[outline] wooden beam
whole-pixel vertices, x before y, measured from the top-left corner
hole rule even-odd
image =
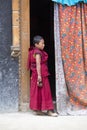
[[[17,45],[17,47],[20,46],[20,40],[19,27],[19,19],[20,21],[19,17],[20,19],[19,12],[19,0],[12,0],[12,37],[13,35],[12,40],[12,46],[16,47]]]
[[[23,111],[27,111],[29,108],[29,72],[27,70],[27,63],[28,49],[30,45],[30,0],[20,0],[20,37],[21,49],[20,64],[20,68],[19,66],[20,70],[20,91],[19,95],[20,99],[19,110]]]

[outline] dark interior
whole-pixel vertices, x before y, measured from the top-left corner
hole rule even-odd
[[[32,40],[35,35],[40,35],[44,37],[45,41],[45,50],[48,54],[49,56],[48,65],[49,71],[51,75],[49,77],[51,88],[53,100],[55,100],[55,63],[54,48],[54,38],[53,23],[53,3],[49,0],[31,0],[30,3],[30,41],[32,46]]]

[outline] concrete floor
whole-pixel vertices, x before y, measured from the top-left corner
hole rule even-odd
[[[37,116],[35,115],[30,112],[25,113],[23,112],[21,112],[16,113],[1,113],[0,116],[0,130],[87,130],[87,116],[60,116],[56,117],[42,116]]]

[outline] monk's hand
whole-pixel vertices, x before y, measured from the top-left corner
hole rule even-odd
[[[42,85],[42,80],[41,76],[38,76],[37,83],[38,86],[41,87],[42,87],[43,83]]]

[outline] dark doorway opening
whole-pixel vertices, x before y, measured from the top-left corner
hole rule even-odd
[[[38,35],[42,35],[44,37],[46,45],[45,44],[45,49],[49,56],[48,65],[50,74],[52,75],[49,77],[51,88],[53,100],[55,100],[56,95],[55,92],[56,94],[55,89],[55,62],[54,47],[54,39],[53,24],[53,3],[49,0],[38,0],[34,1],[36,0],[31,0],[30,3],[30,41],[32,46],[32,42],[33,36]]]

